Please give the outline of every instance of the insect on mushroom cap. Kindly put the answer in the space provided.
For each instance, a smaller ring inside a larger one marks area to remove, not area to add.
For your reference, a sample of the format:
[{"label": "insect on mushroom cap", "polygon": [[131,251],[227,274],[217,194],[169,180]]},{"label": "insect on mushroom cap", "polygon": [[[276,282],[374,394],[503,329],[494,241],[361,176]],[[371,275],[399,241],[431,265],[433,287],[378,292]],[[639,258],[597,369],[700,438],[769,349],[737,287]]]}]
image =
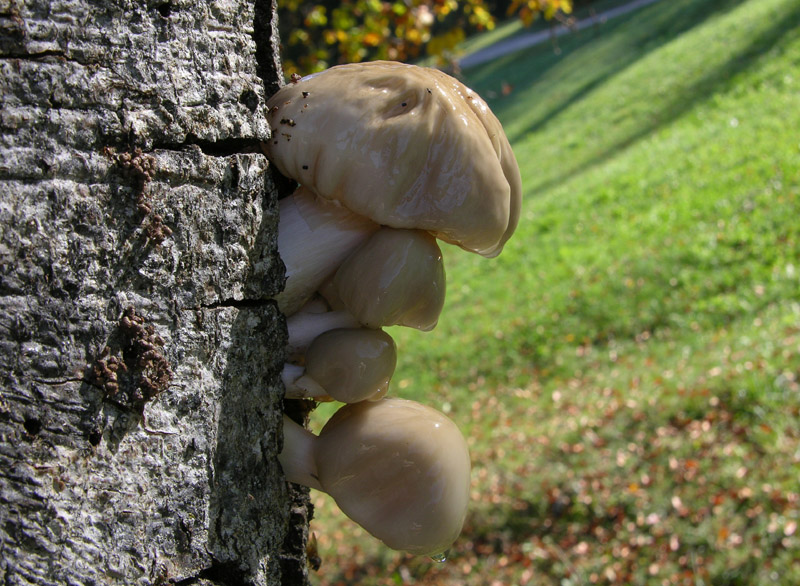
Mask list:
[{"label": "insect on mushroom cap", "polygon": [[349,404],[338,410],[321,431],[315,454],[322,488],[335,499],[342,511],[391,548],[419,555],[439,554],[449,548],[461,532],[469,500],[470,462],[466,441],[456,425],[447,417],[434,409],[413,401],[385,398],[378,401]]},{"label": "insect on mushroom cap", "polygon": [[324,197],[337,200],[357,213],[394,228],[414,228],[431,231],[436,237],[487,257],[496,256],[516,228],[521,200],[521,184],[517,163],[499,121],[475,92],[441,71],[393,62],[382,61],[338,66],[283,87],[268,102],[273,135],[267,146],[268,155],[280,171]]}]

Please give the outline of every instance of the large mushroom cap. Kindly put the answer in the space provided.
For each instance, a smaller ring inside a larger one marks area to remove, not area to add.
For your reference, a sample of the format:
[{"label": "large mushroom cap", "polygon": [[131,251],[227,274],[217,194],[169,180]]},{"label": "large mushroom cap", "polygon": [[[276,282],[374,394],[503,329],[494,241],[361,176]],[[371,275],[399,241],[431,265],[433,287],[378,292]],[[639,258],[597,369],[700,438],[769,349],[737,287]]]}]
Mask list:
[{"label": "large mushroom cap", "polygon": [[283,87],[268,102],[273,135],[268,145],[268,154],[280,171],[326,198],[338,200],[348,208],[385,226],[428,230],[441,239],[489,257],[497,255],[516,227],[521,199],[520,175],[514,155],[498,120],[479,96],[455,79],[437,70],[392,62],[375,62],[337,66]]},{"label": "large mushroom cap", "polygon": [[470,460],[467,445],[461,433],[451,420],[436,410],[412,401],[397,399],[383,399],[379,401],[349,404],[338,410],[321,431],[315,449],[317,472],[322,489],[335,499],[342,511],[391,548],[421,555],[440,554],[449,548],[461,532],[469,499]]}]

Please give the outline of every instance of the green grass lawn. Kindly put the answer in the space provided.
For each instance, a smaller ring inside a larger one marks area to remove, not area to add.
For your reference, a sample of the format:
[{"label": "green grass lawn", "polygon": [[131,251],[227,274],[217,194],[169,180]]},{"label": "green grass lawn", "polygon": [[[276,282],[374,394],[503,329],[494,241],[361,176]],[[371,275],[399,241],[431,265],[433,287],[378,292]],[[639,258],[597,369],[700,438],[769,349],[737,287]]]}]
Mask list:
[{"label": "green grass lawn", "polygon": [[501,257],[489,261],[448,246],[444,251],[448,277],[448,299],[438,327],[429,334],[392,328],[399,350],[399,366],[392,393],[422,401],[448,412],[468,436],[473,458],[473,500],[465,531],[443,565],[390,552],[340,515],[328,497],[314,493],[318,517],[312,523],[324,564],[312,580],[317,584],[465,584],[469,585],[580,584],[800,584],[800,78],[800,4],[795,0],[666,0],[596,28],[559,39],[559,54],[546,44],[465,72],[464,81],[485,97],[505,126],[520,164],[524,188],[523,218]]}]

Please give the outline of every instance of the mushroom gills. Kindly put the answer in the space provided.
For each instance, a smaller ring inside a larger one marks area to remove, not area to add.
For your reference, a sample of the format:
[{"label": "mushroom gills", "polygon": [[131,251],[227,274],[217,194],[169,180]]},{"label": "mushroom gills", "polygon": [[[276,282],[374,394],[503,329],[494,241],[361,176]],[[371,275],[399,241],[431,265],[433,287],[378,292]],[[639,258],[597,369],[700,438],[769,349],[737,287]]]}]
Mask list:
[{"label": "mushroom gills", "polygon": [[327,278],[332,275],[349,254],[378,229],[378,225],[366,218],[358,215],[337,203],[318,198],[310,189],[300,186],[295,193],[279,201],[278,252],[286,268],[286,283],[283,291],[275,298],[282,313],[292,316],[308,301]]}]

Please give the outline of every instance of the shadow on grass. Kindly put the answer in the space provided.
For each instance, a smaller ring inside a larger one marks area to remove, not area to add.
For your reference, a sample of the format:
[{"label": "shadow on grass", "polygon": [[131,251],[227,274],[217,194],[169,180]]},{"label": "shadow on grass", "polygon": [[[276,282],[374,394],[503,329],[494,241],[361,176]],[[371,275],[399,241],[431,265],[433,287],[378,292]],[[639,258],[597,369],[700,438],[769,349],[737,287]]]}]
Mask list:
[{"label": "shadow on grass", "polygon": [[[594,70],[591,74],[581,71],[582,81],[571,94],[558,101],[557,105],[545,111],[527,127],[508,136],[512,142],[527,133],[537,131],[546,125],[560,112],[582,99],[639,60],[710,18],[741,4],[741,0],[717,0],[710,2],[684,0],[659,3],[563,38],[559,43],[557,51],[549,44],[510,54],[487,65],[467,71],[468,80],[480,93],[490,96],[489,100],[494,112],[502,118],[520,105],[513,97],[491,99],[495,89],[507,83],[518,95],[529,89],[552,68],[560,64],[572,54],[591,44],[608,53],[603,60],[587,62],[584,67],[592,66]],[[609,38],[617,33],[624,36],[625,41],[598,45],[598,38]],[[536,62],[534,68],[519,65],[523,59]]]},{"label": "shadow on grass", "polygon": [[[695,82],[685,87],[682,91],[671,96],[671,100],[660,110],[659,115],[624,138],[611,145],[601,153],[583,162],[576,168],[566,171],[567,174],[579,173],[583,170],[603,162],[618,152],[646,137],[663,126],[671,123],[725,87],[733,77],[751,67],[755,61],[776,45],[783,36],[800,27],[800,3],[784,18],[774,20],[769,28],[756,38],[744,49],[732,55],[723,65],[709,71]],[[543,184],[540,188],[548,188]]]},{"label": "shadow on grass", "polygon": [[[488,67],[476,68],[468,78],[481,94],[492,96],[492,89],[507,83],[517,95],[531,89],[538,79],[570,54],[595,41],[598,35],[609,36],[624,31],[627,36],[624,42],[607,46],[608,56],[590,76],[581,71],[581,82],[569,93],[526,126],[513,129],[508,135],[512,143],[529,133],[537,132],[550,123],[560,112],[579,102],[644,57],[710,18],[741,4],[741,0],[719,0],[712,2],[685,0],[681,2],[663,2],[609,22],[596,29],[590,29],[567,39],[562,46],[561,55],[556,55],[548,48],[540,47],[535,69],[518,65],[524,53],[513,54],[495,62]],[[569,167],[569,161],[560,175],[536,186],[537,191],[550,189],[565,176],[573,175],[604,162],[626,148],[672,122],[725,87],[732,77],[746,70],[780,41],[783,36],[800,27],[800,4],[782,18],[776,19],[746,47],[730,56],[722,65],[707,71],[702,77],[671,94],[655,115],[644,119],[628,133],[593,156],[576,160]],[[526,106],[512,98],[489,99],[492,108],[501,119],[512,120],[519,109]],[[663,100],[663,96],[653,95],[654,100]],[[583,67],[599,63],[595,61]],[[633,32],[628,31],[633,24]]]},{"label": "shadow on grass", "polygon": [[[501,113],[515,102],[514,98],[492,96],[492,88],[500,87],[502,82],[506,82],[523,91],[536,83],[552,68],[590,44],[602,51],[606,48],[611,50],[610,59],[592,64],[596,66],[591,74],[587,76],[588,84],[598,85],[655,49],[690,29],[724,8],[731,9],[742,0],[715,0],[712,5],[694,0],[683,0],[679,2],[662,2],[570,34],[559,38],[555,44],[550,42],[512,53],[488,63],[467,69],[465,75],[474,87],[488,93],[494,110]],[[625,38],[621,41],[612,39],[617,32]],[[610,48],[598,43],[606,39],[610,40]],[[545,122],[550,118],[544,113],[538,121]],[[582,88],[578,88],[576,95],[585,93]]]}]

